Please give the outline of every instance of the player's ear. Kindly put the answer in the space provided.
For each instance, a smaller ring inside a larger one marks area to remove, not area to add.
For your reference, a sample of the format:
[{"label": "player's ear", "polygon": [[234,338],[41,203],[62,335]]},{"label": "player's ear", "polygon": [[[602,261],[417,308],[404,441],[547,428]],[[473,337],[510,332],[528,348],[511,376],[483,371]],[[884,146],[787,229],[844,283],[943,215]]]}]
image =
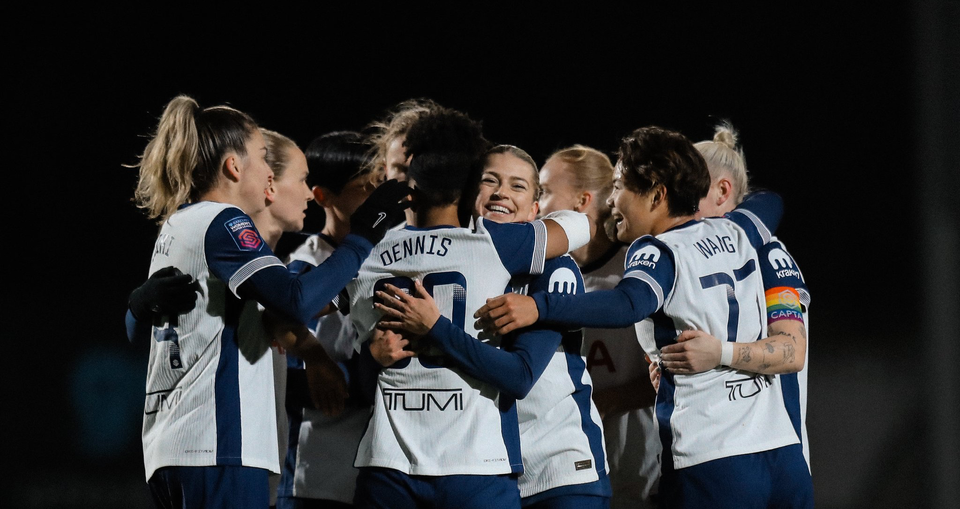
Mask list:
[{"label": "player's ear", "polygon": [[529,222],[534,220],[538,217],[539,213],[539,202],[534,201],[532,205],[529,213],[524,222]]},{"label": "player's ear", "polygon": [[725,177],[721,177],[716,184],[719,190],[719,193],[717,199],[717,206],[722,205],[733,197],[733,185],[730,179]]},{"label": "player's ear", "polygon": [[590,191],[582,191],[579,196],[577,203],[574,207],[574,211],[578,212],[582,212],[588,209],[593,202],[594,198],[594,194]]},{"label": "player's ear", "polygon": [[315,186],[311,189],[315,202],[322,207],[327,205],[326,204],[330,191],[320,186]]},{"label": "player's ear", "polygon": [[653,194],[651,201],[651,205],[654,209],[666,200],[666,187],[661,184],[657,184],[651,191]]},{"label": "player's ear", "polygon": [[268,205],[272,203],[276,200],[277,191],[276,190],[276,185],[274,179],[271,177],[268,182],[268,186],[266,187],[265,192],[266,202]]},{"label": "player's ear", "polygon": [[228,179],[237,183],[240,179],[242,160],[240,156],[234,152],[228,152],[222,164],[221,171],[227,179]]}]

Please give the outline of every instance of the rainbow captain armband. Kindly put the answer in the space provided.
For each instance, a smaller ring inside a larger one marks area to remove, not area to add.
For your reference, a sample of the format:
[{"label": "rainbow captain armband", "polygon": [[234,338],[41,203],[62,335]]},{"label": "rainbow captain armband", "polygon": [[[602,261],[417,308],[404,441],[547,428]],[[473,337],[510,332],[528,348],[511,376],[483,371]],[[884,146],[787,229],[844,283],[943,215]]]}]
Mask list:
[{"label": "rainbow captain armband", "polygon": [[803,321],[803,311],[799,295],[796,289],[792,287],[781,286],[766,290],[765,295],[768,320],[768,324],[781,320],[792,320]]}]

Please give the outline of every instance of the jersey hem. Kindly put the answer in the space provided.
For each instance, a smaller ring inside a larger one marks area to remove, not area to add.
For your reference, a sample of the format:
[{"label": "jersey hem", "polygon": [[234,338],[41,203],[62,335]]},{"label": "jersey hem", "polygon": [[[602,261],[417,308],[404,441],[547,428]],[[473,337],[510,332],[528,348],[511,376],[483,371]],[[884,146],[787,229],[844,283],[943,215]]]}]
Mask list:
[{"label": "jersey hem", "polygon": [[752,447],[748,447],[731,451],[715,451],[710,454],[705,454],[679,459],[674,451],[674,469],[679,469],[693,466],[713,460],[743,455],[763,452],[800,443],[798,437],[794,435],[792,438],[788,437],[769,441]]}]

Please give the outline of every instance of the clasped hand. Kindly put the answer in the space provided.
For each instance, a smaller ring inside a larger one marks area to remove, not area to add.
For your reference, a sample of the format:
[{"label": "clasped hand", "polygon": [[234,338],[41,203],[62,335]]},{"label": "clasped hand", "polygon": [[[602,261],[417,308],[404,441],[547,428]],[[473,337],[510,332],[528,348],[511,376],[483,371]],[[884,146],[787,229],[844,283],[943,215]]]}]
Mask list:
[{"label": "clasped hand", "polygon": [[486,304],[479,309],[474,315],[477,320],[475,327],[482,330],[486,333],[504,335],[515,330],[532,325],[539,319],[539,312],[535,300],[529,296],[513,293],[508,293],[497,297],[486,300]]},{"label": "clasped hand", "polygon": [[721,351],[721,344],[719,340],[706,332],[697,330],[685,330],[677,338],[675,344],[668,345],[662,348],[660,354],[660,359],[662,367],[675,374],[690,375],[707,371],[720,365]]}]

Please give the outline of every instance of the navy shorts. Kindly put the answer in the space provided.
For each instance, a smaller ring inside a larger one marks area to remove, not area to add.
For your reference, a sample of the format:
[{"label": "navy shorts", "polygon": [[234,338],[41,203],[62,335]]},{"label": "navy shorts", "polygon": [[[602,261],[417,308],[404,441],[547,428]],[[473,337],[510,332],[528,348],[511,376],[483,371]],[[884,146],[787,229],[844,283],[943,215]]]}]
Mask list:
[{"label": "navy shorts", "polygon": [[547,498],[531,504],[524,505],[524,509],[610,509],[610,497],[604,496],[575,494]]},{"label": "navy shorts", "polygon": [[667,508],[755,509],[776,508],[814,508],[812,481],[800,443],[767,451],[723,458],[676,470],[664,465],[659,488],[659,495],[662,507]]},{"label": "navy shorts", "polygon": [[208,466],[200,467],[174,466],[157,469],[148,482],[155,505],[161,509],[194,509],[211,508],[262,509],[268,507],[270,500],[268,478],[268,471],[264,469],[238,466]]},{"label": "navy shorts", "polygon": [[520,508],[520,497],[516,476],[508,474],[500,475],[465,475],[431,476],[409,475],[393,469],[370,467],[361,467],[357,480],[354,504],[356,508],[399,509],[416,509],[424,507],[457,509]]}]

